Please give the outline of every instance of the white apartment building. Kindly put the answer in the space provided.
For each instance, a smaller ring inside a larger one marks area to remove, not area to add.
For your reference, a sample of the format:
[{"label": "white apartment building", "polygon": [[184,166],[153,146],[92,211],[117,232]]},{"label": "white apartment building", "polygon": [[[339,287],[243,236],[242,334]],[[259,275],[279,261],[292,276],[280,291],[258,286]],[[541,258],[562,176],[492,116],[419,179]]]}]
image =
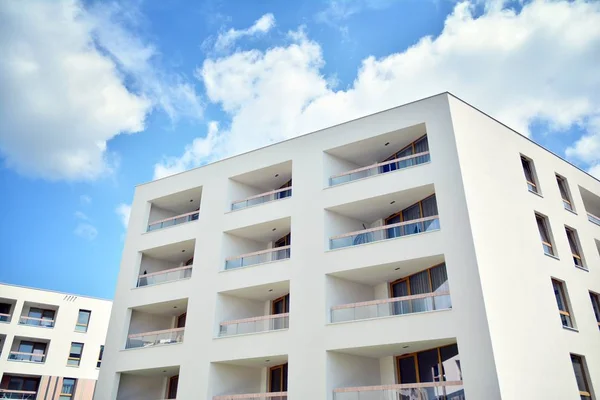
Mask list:
[{"label": "white apartment building", "polygon": [[4,284],[0,284],[0,399],[45,400],[92,400],[102,360],[102,353],[111,311],[111,301],[57,292]]},{"label": "white apartment building", "polygon": [[451,94],[444,93],[136,187],[96,400],[164,399],[197,400],[272,399],[309,400],[442,399],[446,400],[597,399],[600,394],[600,182]]}]

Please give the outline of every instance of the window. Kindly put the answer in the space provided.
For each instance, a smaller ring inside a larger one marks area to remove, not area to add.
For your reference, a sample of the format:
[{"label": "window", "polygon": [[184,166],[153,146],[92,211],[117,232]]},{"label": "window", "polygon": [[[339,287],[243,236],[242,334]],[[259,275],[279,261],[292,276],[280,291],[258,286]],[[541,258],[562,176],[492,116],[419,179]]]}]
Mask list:
[{"label": "window", "polygon": [[10,317],[11,315],[11,311],[12,305],[8,303],[0,303],[0,322],[9,322]]},{"label": "window", "polygon": [[15,359],[20,361],[43,362],[45,361],[45,352],[47,347],[46,343],[26,341],[20,341],[18,348],[19,355]]},{"label": "window", "polygon": [[571,360],[573,367],[575,376],[579,391],[580,399],[583,400],[592,400],[589,382],[585,369],[585,362],[584,357],[572,354],[571,355]]},{"label": "window", "polygon": [[29,318],[26,323],[28,325],[32,325],[46,327],[50,327],[50,328],[54,326],[54,322],[55,312],[54,310],[42,309],[34,307],[29,308],[28,316]]},{"label": "window", "polygon": [[75,394],[76,380],[77,379],[69,378],[64,378],[63,380],[62,387],[60,395],[59,400],[68,400],[72,399],[73,395]]},{"label": "window", "polygon": [[5,374],[2,381],[3,383],[8,381],[6,389],[9,390],[33,391],[37,392],[39,384],[39,378],[32,378],[16,376],[11,376]]},{"label": "window", "polygon": [[539,194],[540,193],[535,174],[533,163],[533,161],[521,155],[521,160],[528,188],[529,191],[535,193]]},{"label": "window", "polygon": [[[446,381],[462,381],[462,373],[460,365],[460,358],[457,345],[453,344],[444,347],[431,349],[396,357],[396,363],[397,383],[402,384],[427,383]],[[424,392],[420,398],[424,398],[431,399],[436,398],[436,391],[434,387],[422,388]]]},{"label": "window", "polygon": [[560,281],[552,279],[552,283],[556,300],[561,318],[562,323],[563,327],[573,328],[573,323],[572,316],[569,310],[566,292],[564,283]]},{"label": "window", "polygon": [[578,237],[577,232],[573,229],[565,227],[566,233],[569,243],[573,259],[575,266],[580,267],[578,268],[586,269],[581,255]]},{"label": "window", "polygon": [[574,211],[573,205],[571,199],[567,181],[566,180],[566,179],[558,175],[556,175],[557,182],[559,189],[563,202],[564,208],[570,211]]},{"label": "window", "polygon": [[103,357],[104,345],[101,345],[100,348],[100,350],[97,362],[96,368],[100,368],[101,366],[102,359]]},{"label": "window", "polygon": [[79,366],[80,364],[83,349],[84,345],[85,344],[81,343],[72,342],[70,351],[67,363],[67,365],[72,366]]},{"label": "window", "polygon": [[600,327],[600,295],[596,293],[592,292],[590,292],[590,296],[592,304],[592,306],[598,325],[599,329]]},{"label": "window", "polygon": [[167,392],[167,399],[176,399],[177,395],[178,381],[178,375],[176,375],[171,377],[170,376],[169,380]]},{"label": "window", "polygon": [[75,331],[80,332],[87,332],[90,318],[91,314],[91,311],[85,310],[79,310],[79,312],[78,319],[76,324]]},{"label": "window", "polygon": [[536,220],[544,251],[545,255],[555,256],[554,250],[548,225],[548,219],[540,214],[536,214]]}]

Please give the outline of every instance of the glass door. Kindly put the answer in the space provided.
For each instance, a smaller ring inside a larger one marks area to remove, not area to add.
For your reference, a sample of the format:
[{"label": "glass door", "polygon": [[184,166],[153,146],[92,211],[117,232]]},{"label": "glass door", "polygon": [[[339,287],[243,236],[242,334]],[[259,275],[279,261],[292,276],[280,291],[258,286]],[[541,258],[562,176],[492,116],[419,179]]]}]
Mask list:
[{"label": "glass door", "polygon": [[[391,294],[393,298],[406,296],[410,295],[410,291],[408,278],[403,278],[403,279],[390,283],[391,289]],[[392,303],[392,311],[393,315],[399,315],[407,313],[410,313],[410,301],[400,301]]]},{"label": "glass door", "polygon": [[[275,366],[270,368],[269,373],[269,392],[287,392],[287,384],[288,364],[286,363],[281,365]],[[277,400],[283,400],[287,398],[283,396],[281,397],[273,397],[270,399]]]}]

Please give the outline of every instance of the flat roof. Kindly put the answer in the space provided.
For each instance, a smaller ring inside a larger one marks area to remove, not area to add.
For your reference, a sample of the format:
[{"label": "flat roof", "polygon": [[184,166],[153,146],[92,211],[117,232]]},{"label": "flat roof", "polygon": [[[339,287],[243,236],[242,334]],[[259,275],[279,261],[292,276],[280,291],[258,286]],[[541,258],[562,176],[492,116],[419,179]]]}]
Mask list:
[{"label": "flat roof", "polygon": [[107,302],[112,303],[112,300],[108,299],[90,296],[64,292],[60,291],[39,288],[20,285],[13,284],[2,282],[0,282],[0,285],[9,286],[17,288],[25,289],[34,290],[59,294],[64,295],[80,297],[103,301]]}]

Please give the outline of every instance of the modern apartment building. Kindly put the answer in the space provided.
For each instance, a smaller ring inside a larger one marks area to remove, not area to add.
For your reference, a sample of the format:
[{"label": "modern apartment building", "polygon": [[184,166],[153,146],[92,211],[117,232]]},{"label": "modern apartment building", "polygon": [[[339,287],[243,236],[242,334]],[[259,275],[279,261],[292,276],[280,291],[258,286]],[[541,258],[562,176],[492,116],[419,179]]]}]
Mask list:
[{"label": "modern apartment building", "polygon": [[600,182],[451,94],[444,93],[136,187],[96,400],[195,399],[222,400],[247,399],[334,400],[411,399],[434,400],[596,399],[600,394]]},{"label": "modern apartment building", "polygon": [[31,288],[0,284],[0,399],[55,400],[92,400],[103,356],[103,351],[111,310],[111,301]]}]

